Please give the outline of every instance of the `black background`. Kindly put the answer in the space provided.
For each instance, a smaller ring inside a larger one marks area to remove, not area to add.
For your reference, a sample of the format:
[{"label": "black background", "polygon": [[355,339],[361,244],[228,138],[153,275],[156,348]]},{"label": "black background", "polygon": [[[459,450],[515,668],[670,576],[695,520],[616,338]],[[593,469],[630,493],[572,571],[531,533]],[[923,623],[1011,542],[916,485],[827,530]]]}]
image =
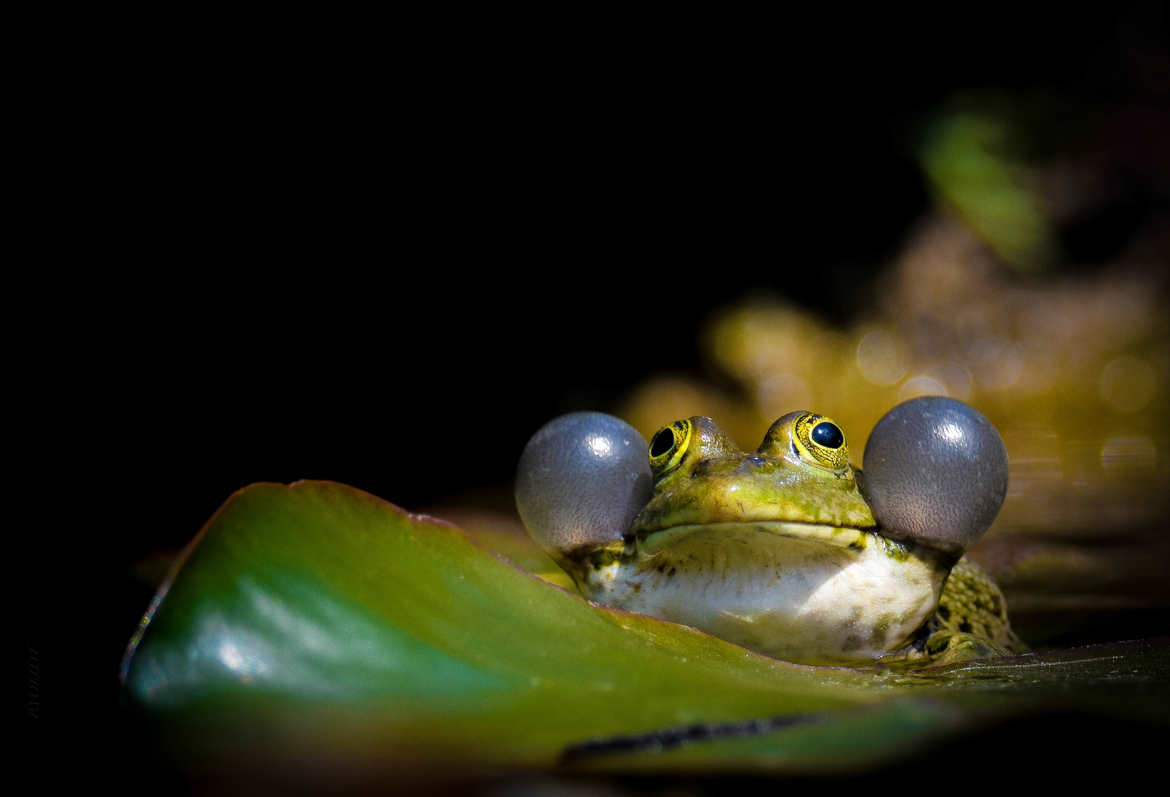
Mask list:
[{"label": "black background", "polygon": [[[932,204],[913,149],[928,115],[963,92],[999,91],[1065,100],[1100,111],[1150,93],[1148,56],[1164,45],[1164,13],[1154,5],[1074,17],[919,19],[916,27],[873,28],[874,20],[795,22],[766,31],[719,30],[702,39],[616,23],[624,56],[555,27],[523,42],[487,38],[472,20],[453,27],[399,27],[380,45],[286,35],[258,24],[210,43],[147,39],[131,52],[108,52],[107,71],[73,74],[74,105],[59,150],[62,175],[38,194],[39,206],[80,222],[57,229],[46,245],[80,270],[49,267],[26,293],[38,344],[19,382],[38,439],[27,461],[34,485],[22,495],[44,516],[27,535],[33,598],[24,613],[29,650],[37,655],[41,721],[68,723],[118,706],[117,660],[152,592],[132,568],[151,553],[181,548],[230,493],[252,482],[314,478],[344,481],[414,510],[464,498],[504,507],[518,454],[531,432],[559,412],[607,408],[650,373],[701,371],[696,332],[713,310],[739,298],[772,294],[845,322],[868,307],[876,275]],[[1118,232],[1109,227],[1084,245],[1107,252]]]}]

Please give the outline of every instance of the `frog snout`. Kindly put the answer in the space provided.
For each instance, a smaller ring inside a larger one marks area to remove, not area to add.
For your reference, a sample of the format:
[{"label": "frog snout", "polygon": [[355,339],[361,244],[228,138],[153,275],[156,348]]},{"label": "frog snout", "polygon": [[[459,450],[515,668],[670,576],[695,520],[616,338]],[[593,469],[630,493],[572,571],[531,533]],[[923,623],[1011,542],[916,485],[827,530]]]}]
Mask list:
[{"label": "frog snout", "polygon": [[765,466],[768,465],[768,461],[762,456],[754,454],[744,456],[735,470],[736,475],[750,474],[758,471]]}]

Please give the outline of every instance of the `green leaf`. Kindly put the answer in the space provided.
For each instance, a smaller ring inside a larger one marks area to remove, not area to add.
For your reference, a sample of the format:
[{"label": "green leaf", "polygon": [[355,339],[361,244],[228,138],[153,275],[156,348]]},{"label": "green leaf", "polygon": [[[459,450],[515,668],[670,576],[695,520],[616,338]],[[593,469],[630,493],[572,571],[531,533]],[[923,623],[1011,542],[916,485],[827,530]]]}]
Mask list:
[{"label": "green leaf", "polygon": [[981,113],[959,111],[938,119],[927,136],[920,154],[924,170],[937,191],[962,214],[969,224],[1001,258],[1021,269],[1032,270],[1052,262],[1056,248],[1055,237],[1035,195],[1028,188],[1028,169],[1012,152],[1019,130],[1007,121],[989,112]]},{"label": "green leaf", "polygon": [[[792,772],[872,765],[990,714],[1010,714],[1023,704],[1001,699],[1006,690],[1033,692],[1037,700],[1060,699],[1073,681],[1093,710],[1143,712],[1166,703],[1165,687],[1145,692],[1144,704],[1109,705],[1119,683],[1148,685],[1141,674],[1167,665],[1166,645],[1144,649],[1140,672],[1117,677],[1117,652],[1078,653],[1065,662],[1022,657],[922,673],[875,672],[796,665],[767,658],[686,627],[599,606],[534,576],[439,519],[414,515],[348,486],[325,482],[302,482],[289,486],[259,483],[239,491],[216,513],[182,557],[128,649],[123,671],[126,693],[186,754],[247,762],[290,760],[349,769],[366,767],[413,773],[444,772],[457,759],[462,774],[555,766],[623,771],[756,768]],[[546,565],[535,555],[527,560],[537,570]]]}]

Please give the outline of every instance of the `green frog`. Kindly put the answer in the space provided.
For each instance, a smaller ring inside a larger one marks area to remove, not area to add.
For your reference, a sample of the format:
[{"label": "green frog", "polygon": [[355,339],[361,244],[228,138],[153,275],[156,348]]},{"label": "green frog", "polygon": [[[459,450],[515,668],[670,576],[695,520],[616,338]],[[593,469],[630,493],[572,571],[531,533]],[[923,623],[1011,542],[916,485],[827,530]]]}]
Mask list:
[{"label": "green frog", "polygon": [[1004,598],[995,583],[962,552],[989,527],[1007,491],[1007,454],[997,430],[973,408],[949,398],[925,397],[901,404],[883,418],[869,438],[862,470],[852,467],[844,431],[832,419],[810,411],[791,412],[774,422],[754,452],[740,451],[709,417],[680,419],[658,431],[648,444],[626,423],[602,413],[577,413],[554,420],[535,435],[522,455],[517,484],[517,506],[528,530],[592,601],[689,625],[770,656],[807,664],[856,664],[876,661],[933,664],[1026,651],[1009,626]]}]

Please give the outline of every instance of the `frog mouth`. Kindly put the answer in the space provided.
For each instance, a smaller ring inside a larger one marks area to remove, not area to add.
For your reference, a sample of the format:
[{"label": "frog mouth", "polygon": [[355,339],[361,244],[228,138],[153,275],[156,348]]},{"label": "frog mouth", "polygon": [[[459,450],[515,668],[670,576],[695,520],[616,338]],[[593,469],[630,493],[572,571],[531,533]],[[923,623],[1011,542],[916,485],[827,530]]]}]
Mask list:
[{"label": "frog mouth", "polygon": [[671,547],[688,537],[700,533],[719,535],[724,533],[730,538],[743,538],[744,532],[755,531],[766,534],[790,538],[804,542],[816,542],[856,552],[864,551],[876,535],[876,528],[866,528],[829,525],[795,521],[774,521],[760,520],[679,525],[637,534],[637,547],[642,554],[653,554]]}]

